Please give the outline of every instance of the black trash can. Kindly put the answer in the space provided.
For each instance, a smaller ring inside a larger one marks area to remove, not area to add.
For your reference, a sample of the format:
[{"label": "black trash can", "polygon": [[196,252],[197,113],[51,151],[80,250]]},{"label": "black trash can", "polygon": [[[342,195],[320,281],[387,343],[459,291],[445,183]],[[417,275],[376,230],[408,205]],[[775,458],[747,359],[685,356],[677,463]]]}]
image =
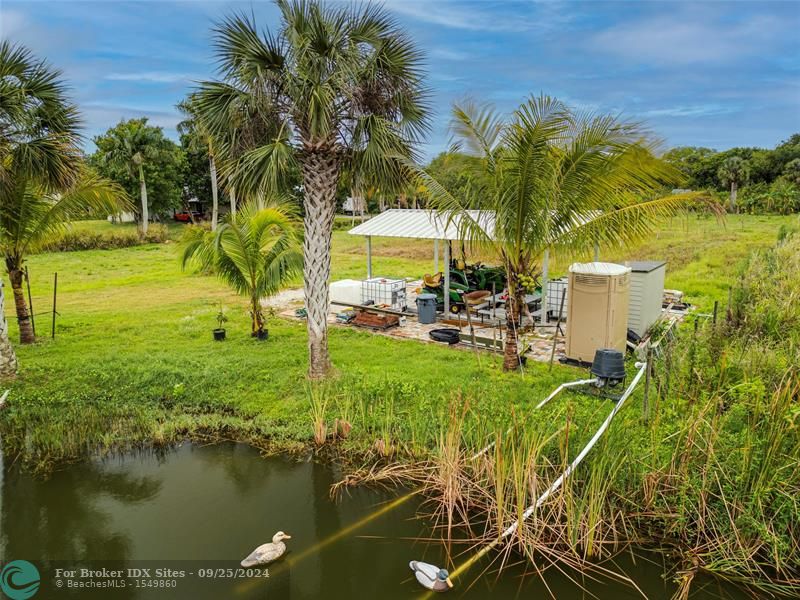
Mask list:
[{"label": "black trash can", "polygon": [[416,301],[418,313],[418,321],[423,324],[432,324],[436,322],[436,295],[429,293],[418,294]]}]

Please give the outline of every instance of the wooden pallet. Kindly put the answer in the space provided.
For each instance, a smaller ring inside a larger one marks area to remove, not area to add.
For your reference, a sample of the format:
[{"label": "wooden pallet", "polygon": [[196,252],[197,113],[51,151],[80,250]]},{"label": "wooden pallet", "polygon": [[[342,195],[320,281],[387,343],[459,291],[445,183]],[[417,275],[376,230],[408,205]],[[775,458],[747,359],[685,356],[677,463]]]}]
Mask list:
[{"label": "wooden pallet", "polygon": [[365,311],[359,311],[352,323],[357,326],[377,330],[386,330],[392,327],[399,325],[399,316],[388,314],[378,314]]}]

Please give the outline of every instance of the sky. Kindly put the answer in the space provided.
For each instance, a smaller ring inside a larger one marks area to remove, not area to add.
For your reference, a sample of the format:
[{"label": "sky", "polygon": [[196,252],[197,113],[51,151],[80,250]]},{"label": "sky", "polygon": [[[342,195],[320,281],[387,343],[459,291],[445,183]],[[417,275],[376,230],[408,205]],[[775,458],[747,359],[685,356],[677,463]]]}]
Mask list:
[{"label": "sky", "polygon": [[[736,146],[774,147],[800,128],[800,1],[593,1],[389,0],[383,3],[424,51],[434,113],[432,130],[421,152],[430,159],[449,145],[448,121],[452,103],[467,97],[492,103],[508,114],[531,94],[546,93],[580,109],[616,114],[645,122],[666,147],[692,145],[723,149]],[[274,29],[278,23],[277,9],[269,1],[225,2],[139,0],[135,2],[0,0],[0,37],[23,44],[62,70],[84,117],[87,152],[93,150],[91,139],[124,118],[145,116],[176,140],[175,124],[181,119],[174,106],[200,81],[217,76],[211,30],[216,21],[239,10],[254,14],[259,27]]]}]

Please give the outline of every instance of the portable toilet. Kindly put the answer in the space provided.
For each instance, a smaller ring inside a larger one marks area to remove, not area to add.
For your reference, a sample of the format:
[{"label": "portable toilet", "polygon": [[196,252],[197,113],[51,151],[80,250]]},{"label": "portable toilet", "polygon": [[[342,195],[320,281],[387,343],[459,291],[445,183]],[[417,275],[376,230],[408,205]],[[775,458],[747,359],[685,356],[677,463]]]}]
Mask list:
[{"label": "portable toilet", "polygon": [[575,263],[569,267],[569,274],[567,298],[568,303],[566,341],[566,356],[570,359],[588,363],[592,361],[597,349],[613,349],[624,352],[626,347],[629,297],[630,293],[631,271],[629,267],[611,263],[594,262],[590,263]]}]

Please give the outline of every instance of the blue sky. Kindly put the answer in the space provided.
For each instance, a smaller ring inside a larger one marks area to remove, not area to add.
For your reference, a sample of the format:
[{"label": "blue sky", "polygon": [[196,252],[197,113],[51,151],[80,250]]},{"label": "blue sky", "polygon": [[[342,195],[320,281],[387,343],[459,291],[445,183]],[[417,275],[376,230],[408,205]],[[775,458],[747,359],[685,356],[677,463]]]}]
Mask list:
[{"label": "blue sky", "polygon": [[[390,0],[384,3],[426,52],[435,113],[434,126],[423,153],[429,158],[448,146],[447,121],[452,102],[466,96],[495,103],[501,110],[510,111],[530,93],[546,92],[581,108],[617,113],[646,122],[667,145],[701,145],[722,149],[734,146],[773,146],[800,128],[800,1],[782,2],[572,1]],[[90,138],[122,119],[144,115],[174,138],[178,118],[174,105],[191,89],[194,81],[214,76],[214,60],[209,31],[214,21],[235,10],[253,11],[260,26],[274,27],[278,13],[269,1],[220,2],[140,0],[136,2],[0,0],[0,35],[22,43],[63,69],[86,121],[85,134]]]}]

